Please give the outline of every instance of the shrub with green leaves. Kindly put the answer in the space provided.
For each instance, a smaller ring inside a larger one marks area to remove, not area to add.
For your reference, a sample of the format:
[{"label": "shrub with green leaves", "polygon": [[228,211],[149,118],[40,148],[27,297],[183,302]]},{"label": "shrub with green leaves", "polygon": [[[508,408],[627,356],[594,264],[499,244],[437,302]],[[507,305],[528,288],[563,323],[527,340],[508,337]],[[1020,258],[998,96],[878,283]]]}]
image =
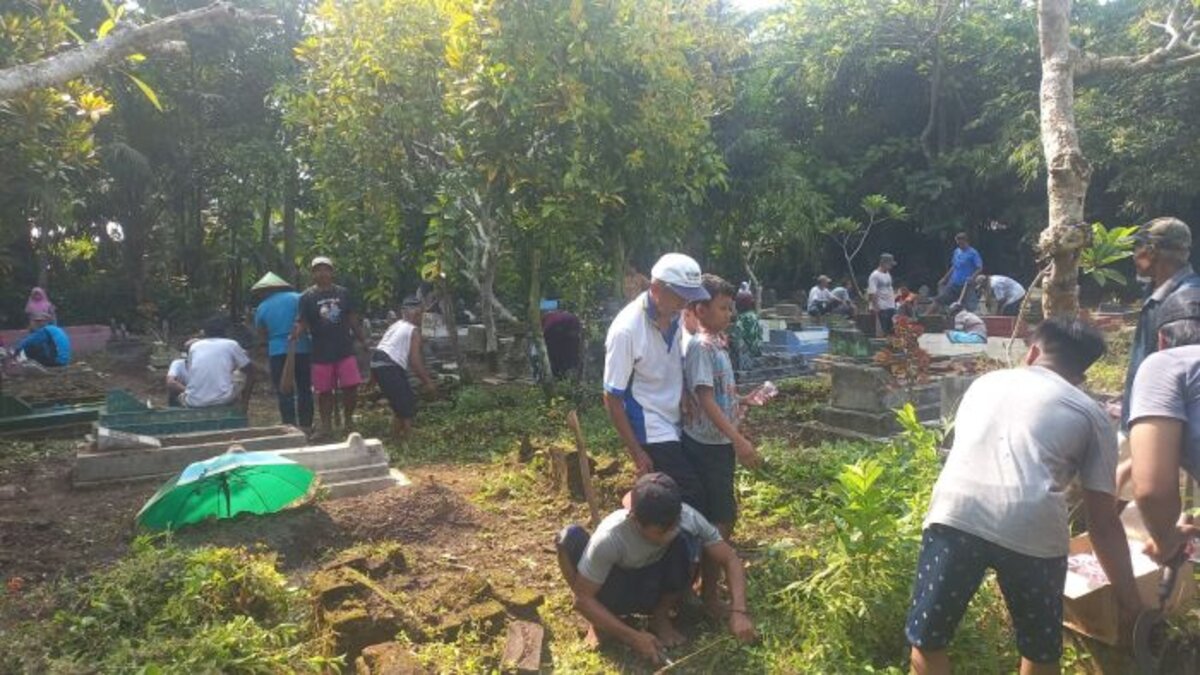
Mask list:
[{"label": "shrub with green leaves", "polygon": [[250,673],[320,670],[330,662],[319,656],[320,647],[312,629],[305,600],[276,569],[274,554],[253,553],[244,549],[203,547],[188,551],[168,541],[143,537],[136,539],[128,556],[112,567],[81,583],[66,582],[56,590],[52,616],[18,625],[0,659],[0,672],[201,672]]}]

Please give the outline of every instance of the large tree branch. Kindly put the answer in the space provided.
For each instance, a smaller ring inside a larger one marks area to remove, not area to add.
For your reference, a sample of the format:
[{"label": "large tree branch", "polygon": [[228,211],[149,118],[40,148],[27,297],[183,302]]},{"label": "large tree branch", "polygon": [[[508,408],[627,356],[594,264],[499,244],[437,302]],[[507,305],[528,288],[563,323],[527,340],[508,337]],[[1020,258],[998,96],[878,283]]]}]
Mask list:
[{"label": "large tree branch", "polygon": [[249,14],[223,1],[219,1],[205,7],[183,12],[136,27],[116,31],[104,38],[83,45],[77,48],[33,62],[0,70],[0,100],[11,98],[33,90],[57,86],[82,76],[93,70],[118,61],[133,54],[178,36],[183,29],[220,24],[228,24],[240,20],[262,20],[270,17]]},{"label": "large tree branch", "polygon": [[1166,37],[1165,43],[1143,55],[1128,55],[1104,57],[1072,47],[1072,57],[1075,75],[1080,78],[1107,73],[1141,73],[1166,70],[1200,64],[1200,25],[1194,13],[1185,17],[1184,13],[1189,9],[1182,0],[1176,0],[1164,22],[1148,22],[1153,26],[1162,30]]}]

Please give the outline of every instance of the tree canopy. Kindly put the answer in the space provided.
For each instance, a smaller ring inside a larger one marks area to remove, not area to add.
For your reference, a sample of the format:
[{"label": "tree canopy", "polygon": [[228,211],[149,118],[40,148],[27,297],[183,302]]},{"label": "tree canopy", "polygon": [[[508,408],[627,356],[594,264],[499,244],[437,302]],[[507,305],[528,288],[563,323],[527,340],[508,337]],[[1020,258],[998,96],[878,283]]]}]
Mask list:
[{"label": "tree canopy", "polygon": [[[587,307],[615,294],[628,267],[644,270],[666,249],[687,250],[713,271],[787,292],[810,285],[817,274],[865,276],[870,263],[849,270],[836,233],[868,221],[862,205],[877,197],[901,214],[855,245],[864,261],[885,250],[897,254],[899,282],[932,285],[944,269],[954,231],[969,231],[990,270],[1028,281],[1038,272],[1036,237],[1047,225],[1046,165],[1039,136],[1039,41],[1037,8],[992,0],[965,3],[792,0],[749,14],[721,0],[491,0],[483,3],[452,0],[239,0],[220,7],[253,21],[198,22],[78,72],[0,97],[0,268],[0,313],[15,326],[28,286],[44,282],[70,321],[185,322],[220,305],[240,313],[252,278],[270,268],[302,283],[303,261],[320,252],[338,258],[340,275],[374,311],[383,311],[423,281],[433,282],[489,324],[526,321],[537,296],[556,296]],[[1070,31],[1076,62],[1075,118],[1092,174],[1083,217],[1112,229],[1161,214],[1200,219],[1197,110],[1200,69],[1181,67],[1199,48],[1179,2],[1073,2]],[[212,11],[206,2],[83,3],[78,0],[36,0],[0,8],[0,73],[86,49],[189,11]],[[1084,299],[1114,291],[1086,278]],[[1168,25],[1181,37],[1164,43]]]}]

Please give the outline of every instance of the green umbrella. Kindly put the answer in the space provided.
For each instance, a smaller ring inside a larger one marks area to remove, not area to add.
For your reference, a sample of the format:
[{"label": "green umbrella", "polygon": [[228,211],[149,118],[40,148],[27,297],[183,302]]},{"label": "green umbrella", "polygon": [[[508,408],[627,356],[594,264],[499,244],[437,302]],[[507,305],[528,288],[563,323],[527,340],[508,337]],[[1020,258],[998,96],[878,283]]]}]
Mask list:
[{"label": "green umbrella", "polygon": [[314,480],[313,471],[273,452],[233,452],[189,465],[181,474],[161,487],[142,508],[137,517],[139,524],[152,529],[174,529],[210,518],[230,518],[241,513],[269,514],[282,510],[306,497]]}]

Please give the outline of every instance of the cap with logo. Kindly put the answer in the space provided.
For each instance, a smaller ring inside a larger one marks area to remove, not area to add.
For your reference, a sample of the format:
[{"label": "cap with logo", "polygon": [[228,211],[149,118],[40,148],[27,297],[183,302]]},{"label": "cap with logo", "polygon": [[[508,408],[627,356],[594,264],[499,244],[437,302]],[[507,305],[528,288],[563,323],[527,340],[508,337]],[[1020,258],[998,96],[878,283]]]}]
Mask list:
[{"label": "cap with logo", "polygon": [[688,302],[695,302],[709,300],[711,295],[702,287],[701,272],[699,264],[689,256],[678,253],[669,253],[662,256],[651,270],[651,279],[665,284],[675,293]]},{"label": "cap with logo", "polygon": [[318,256],[313,259],[310,265],[310,269],[315,268],[321,265],[325,265],[334,270],[334,265],[330,257],[322,256]]},{"label": "cap with logo", "polygon": [[1171,217],[1162,217],[1151,220],[1142,225],[1134,236],[1135,241],[1140,245],[1152,244],[1157,248],[1165,250],[1187,251],[1191,250],[1192,238],[1189,226],[1181,220]]}]

